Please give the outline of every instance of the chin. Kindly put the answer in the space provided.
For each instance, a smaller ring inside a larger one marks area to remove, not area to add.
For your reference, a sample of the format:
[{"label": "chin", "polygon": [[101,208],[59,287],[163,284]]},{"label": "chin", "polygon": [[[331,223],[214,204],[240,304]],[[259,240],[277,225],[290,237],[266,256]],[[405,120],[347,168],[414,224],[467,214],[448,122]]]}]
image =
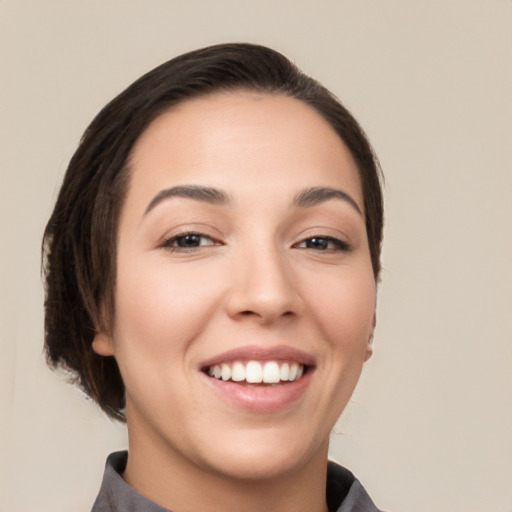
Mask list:
[{"label": "chin", "polygon": [[294,473],[305,464],[300,458],[290,457],[288,453],[283,452],[278,454],[274,454],[270,458],[266,453],[265,455],[239,456],[228,457],[223,460],[220,466],[216,467],[218,472],[232,479],[242,480],[248,482],[276,480]]},{"label": "chin", "polygon": [[213,456],[212,465],[216,466],[216,471],[229,477],[247,481],[278,479],[295,473],[305,466],[314,459],[327,459],[328,449],[328,437],[323,443],[307,443],[303,436],[293,433],[285,436],[281,435],[268,436],[260,435],[247,436],[245,440],[239,439],[220,450],[214,450],[218,453],[208,453]]}]

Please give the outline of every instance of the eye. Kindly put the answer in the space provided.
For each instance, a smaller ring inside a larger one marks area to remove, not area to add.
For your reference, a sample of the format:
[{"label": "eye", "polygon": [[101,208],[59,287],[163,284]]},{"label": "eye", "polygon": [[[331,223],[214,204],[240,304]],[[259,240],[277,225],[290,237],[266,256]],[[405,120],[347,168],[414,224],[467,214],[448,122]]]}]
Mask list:
[{"label": "eye", "polygon": [[349,244],[342,240],[333,237],[325,236],[315,236],[304,240],[295,245],[295,247],[303,249],[310,249],[318,251],[330,252],[341,251],[347,252],[350,248]]},{"label": "eye", "polygon": [[198,233],[185,233],[176,235],[163,241],[161,246],[164,248],[174,250],[193,250],[201,247],[219,245],[221,244],[210,237],[206,235]]}]

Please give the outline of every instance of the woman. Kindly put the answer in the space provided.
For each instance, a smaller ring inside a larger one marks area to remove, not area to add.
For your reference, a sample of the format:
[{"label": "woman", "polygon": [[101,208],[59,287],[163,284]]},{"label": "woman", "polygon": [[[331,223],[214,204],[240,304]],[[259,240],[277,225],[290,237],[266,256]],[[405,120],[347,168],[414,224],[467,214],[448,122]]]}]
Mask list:
[{"label": "woman", "polygon": [[113,418],[127,422],[130,450],[109,456],[103,483],[93,511],[297,511],[378,511],[353,474],[327,461],[329,432],[349,400],[365,361],[371,356],[382,229],[382,200],[377,161],[358,123],[329,92],[275,51],[250,44],[229,44],[206,48],[180,56],[147,73],[106,106],[90,125],[72,159],[44,237],[46,288],[46,346],[49,363],[73,370],[80,386]]}]

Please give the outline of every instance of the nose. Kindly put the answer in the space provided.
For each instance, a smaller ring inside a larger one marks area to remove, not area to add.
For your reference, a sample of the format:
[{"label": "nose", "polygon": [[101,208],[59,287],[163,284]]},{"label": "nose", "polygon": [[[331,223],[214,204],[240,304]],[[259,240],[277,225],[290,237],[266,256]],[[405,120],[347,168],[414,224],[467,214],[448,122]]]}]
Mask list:
[{"label": "nose", "polygon": [[234,319],[252,318],[261,324],[271,324],[282,318],[296,316],[302,311],[303,303],[298,287],[298,282],[290,262],[276,247],[265,250],[251,250],[239,255],[233,265],[232,272],[232,283],[227,300],[227,313]]}]

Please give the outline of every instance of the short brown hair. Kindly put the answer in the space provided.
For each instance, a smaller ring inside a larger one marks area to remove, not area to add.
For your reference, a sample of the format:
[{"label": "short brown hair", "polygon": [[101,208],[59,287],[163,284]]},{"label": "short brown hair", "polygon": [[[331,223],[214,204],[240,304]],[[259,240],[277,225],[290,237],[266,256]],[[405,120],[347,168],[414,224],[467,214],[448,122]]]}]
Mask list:
[{"label": "short brown hair", "polygon": [[383,206],[380,170],[377,159],[362,129],[350,113],[326,88],[302,72],[282,54],[263,46],[248,44],[223,44],[205,48],[176,57],[142,76],[103,108],[86,130],[69,165],[53,212],[44,232],[43,245],[43,266],[45,282],[45,348],[49,366],[71,369],[77,383],[110,417],[124,421],[124,387],[115,358],[98,356],[92,349],[92,341],[98,330],[110,332],[115,309],[114,292],[116,277],[116,240],[118,220],[129,179],[129,158],[135,142],[154,119],[183,100],[223,91],[246,90],[291,96],[311,106],[328,121],[349,149],[358,167],[362,185],[367,235],[375,279],[379,276],[383,218]]}]

